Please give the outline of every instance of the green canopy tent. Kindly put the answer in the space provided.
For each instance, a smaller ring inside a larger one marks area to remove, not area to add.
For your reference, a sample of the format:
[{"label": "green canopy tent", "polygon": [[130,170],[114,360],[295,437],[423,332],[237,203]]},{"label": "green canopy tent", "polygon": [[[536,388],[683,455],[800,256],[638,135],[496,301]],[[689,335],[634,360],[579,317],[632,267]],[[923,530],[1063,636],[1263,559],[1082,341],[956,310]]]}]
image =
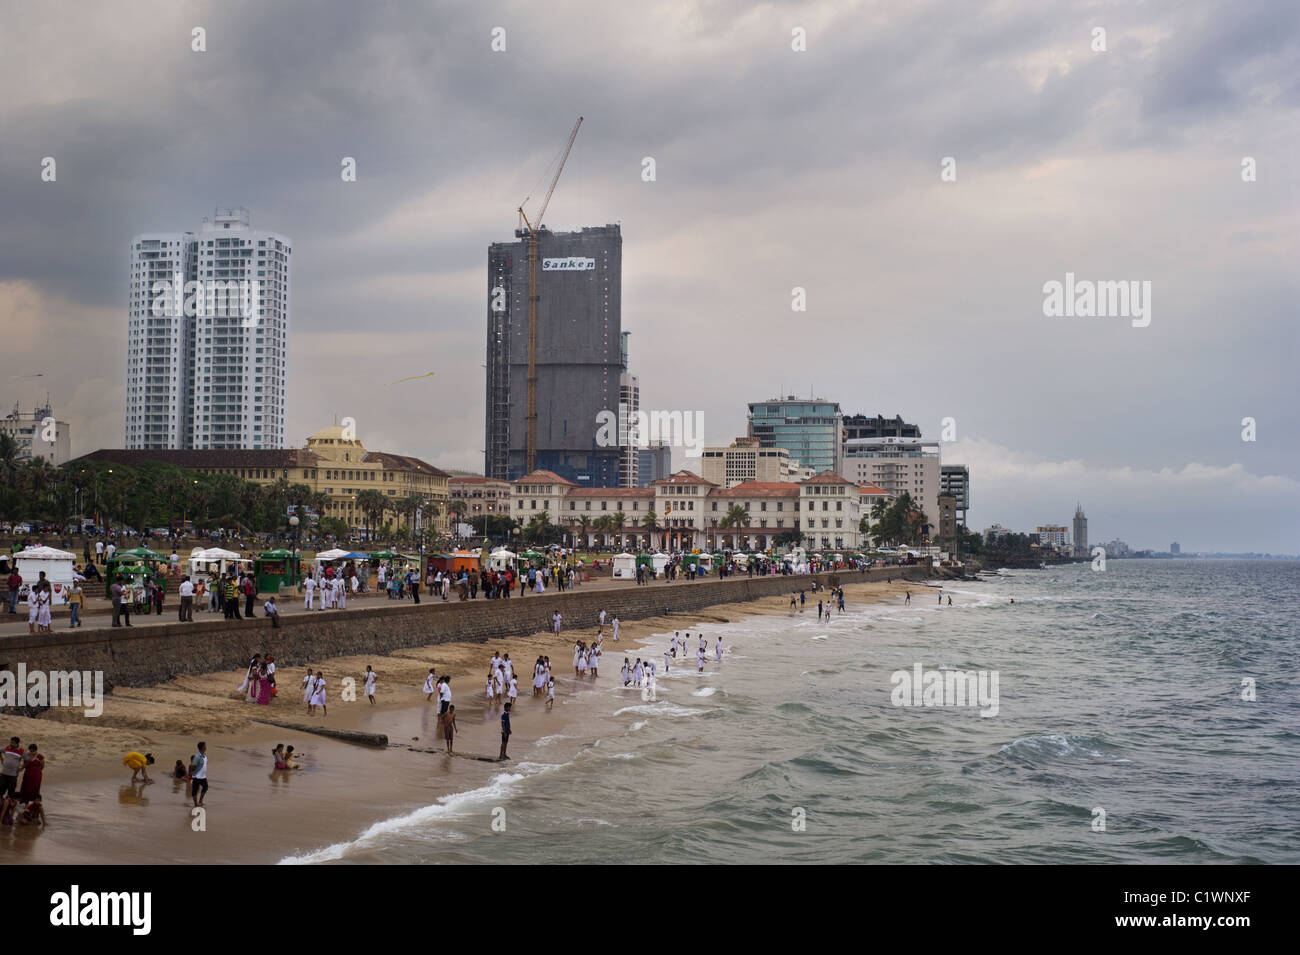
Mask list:
[{"label": "green canopy tent", "polygon": [[257,587],[259,593],[278,593],[281,585],[293,585],[296,581],[296,571],[293,552],[282,549],[275,549],[265,552],[253,560],[252,565]]}]

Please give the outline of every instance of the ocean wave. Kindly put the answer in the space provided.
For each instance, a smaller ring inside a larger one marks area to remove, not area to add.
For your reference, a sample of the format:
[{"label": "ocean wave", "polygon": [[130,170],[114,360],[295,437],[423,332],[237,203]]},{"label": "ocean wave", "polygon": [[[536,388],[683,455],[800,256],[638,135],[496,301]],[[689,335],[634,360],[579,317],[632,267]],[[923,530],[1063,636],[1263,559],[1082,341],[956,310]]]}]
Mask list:
[{"label": "ocean wave", "polygon": [[442,797],[435,803],[403,815],[380,821],[372,825],[353,840],[339,843],[303,854],[285,857],[277,864],[286,865],[318,864],[343,859],[349,852],[383,844],[389,836],[415,829],[421,829],[433,823],[442,822],[482,804],[495,802],[510,794],[531,773],[517,772],[499,774],[486,786]]},{"label": "ocean wave", "polygon": [[615,711],[613,715],[618,716],[628,713],[642,715],[678,717],[688,717],[695,716],[711,711],[705,708],[686,707],[662,701],[624,707]]},{"label": "ocean wave", "polygon": [[1126,758],[1119,756],[1111,745],[1094,737],[1069,734],[1042,734],[1019,738],[1001,747],[998,753],[1014,757],[1028,763],[1035,762],[1043,758],[1054,759],[1070,759],[1101,760],[1112,762],[1129,762]]},{"label": "ocean wave", "polygon": [[717,692],[718,688],[714,687],[704,687],[691,692],[691,695],[697,697],[708,697],[713,695]]}]

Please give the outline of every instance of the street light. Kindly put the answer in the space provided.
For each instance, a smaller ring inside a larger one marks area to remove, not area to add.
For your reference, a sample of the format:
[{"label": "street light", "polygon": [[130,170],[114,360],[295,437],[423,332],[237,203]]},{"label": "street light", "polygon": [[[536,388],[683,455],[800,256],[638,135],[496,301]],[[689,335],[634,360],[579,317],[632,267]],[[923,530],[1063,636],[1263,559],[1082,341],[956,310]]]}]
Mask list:
[{"label": "street light", "polygon": [[298,563],[299,519],[296,514],[292,514],[289,518],[289,523],[294,531],[294,538],[292,554],[291,573],[291,583],[296,587],[298,579]]}]

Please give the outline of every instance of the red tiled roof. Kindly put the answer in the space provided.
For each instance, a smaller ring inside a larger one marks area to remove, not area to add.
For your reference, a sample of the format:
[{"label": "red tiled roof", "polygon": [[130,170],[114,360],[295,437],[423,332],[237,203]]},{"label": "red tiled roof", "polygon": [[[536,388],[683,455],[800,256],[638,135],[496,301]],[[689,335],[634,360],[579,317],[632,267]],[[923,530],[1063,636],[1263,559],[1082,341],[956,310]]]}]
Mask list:
[{"label": "red tiled roof", "polygon": [[865,493],[875,495],[884,495],[888,496],[889,492],[876,485],[869,483],[862,483],[857,486]]},{"label": "red tiled roof", "polygon": [[391,470],[402,470],[413,471],[435,477],[450,477],[444,471],[418,458],[378,451],[368,451],[361,463],[379,462],[385,468]]},{"label": "red tiled roof", "polygon": [[575,483],[563,478],[554,472],[547,470],[538,469],[511,482],[514,484],[543,482],[576,487]]},{"label": "red tiled roof", "polygon": [[652,486],[680,484],[701,484],[713,487],[717,487],[717,485],[688,470],[681,470],[667,477],[651,482]]},{"label": "red tiled roof", "polygon": [[75,460],[111,463],[134,466],[154,461],[191,469],[212,468],[290,468],[317,467],[321,459],[313,450],[291,449],[188,450],[174,449],[166,450],[100,449]]},{"label": "red tiled roof", "polygon": [[721,497],[731,498],[754,497],[798,497],[800,493],[798,484],[790,482],[766,482],[748,481],[730,488],[716,488],[707,495],[712,498]]},{"label": "red tiled roof", "polygon": [[852,484],[855,483],[843,477],[832,470],[825,470],[806,480],[801,483],[808,484]]}]

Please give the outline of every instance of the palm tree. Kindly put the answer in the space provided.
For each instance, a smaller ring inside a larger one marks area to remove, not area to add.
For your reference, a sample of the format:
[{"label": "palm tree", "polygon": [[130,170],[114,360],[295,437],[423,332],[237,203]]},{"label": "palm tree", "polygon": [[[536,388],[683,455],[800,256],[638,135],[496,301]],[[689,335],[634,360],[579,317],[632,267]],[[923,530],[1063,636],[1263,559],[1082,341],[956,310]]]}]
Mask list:
[{"label": "palm tree", "polygon": [[366,541],[373,540],[374,529],[380,522],[386,501],[382,493],[374,489],[366,489],[358,493],[355,500],[356,505],[363,515],[366,525]]},{"label": "palm tree", "polygon": [[729,507],[728,511],[719,524],[719,528],[748,527],[750,523],[750,515],[746,507],[742,505],[736,504]]},{"label": "palm tree", "polygon": [[653,548],[653,536],[658,528],[656,511],[652,508],[646,514],[644,520],[644,526],[647,532],[647,538],[649,542],[649,546]]},{"label": "palm tree", "polygon": [[584,514],[576,520],[581,529],[582,548],[585,549],[588,545],[588,536],[592,526],[592,519]]}]

